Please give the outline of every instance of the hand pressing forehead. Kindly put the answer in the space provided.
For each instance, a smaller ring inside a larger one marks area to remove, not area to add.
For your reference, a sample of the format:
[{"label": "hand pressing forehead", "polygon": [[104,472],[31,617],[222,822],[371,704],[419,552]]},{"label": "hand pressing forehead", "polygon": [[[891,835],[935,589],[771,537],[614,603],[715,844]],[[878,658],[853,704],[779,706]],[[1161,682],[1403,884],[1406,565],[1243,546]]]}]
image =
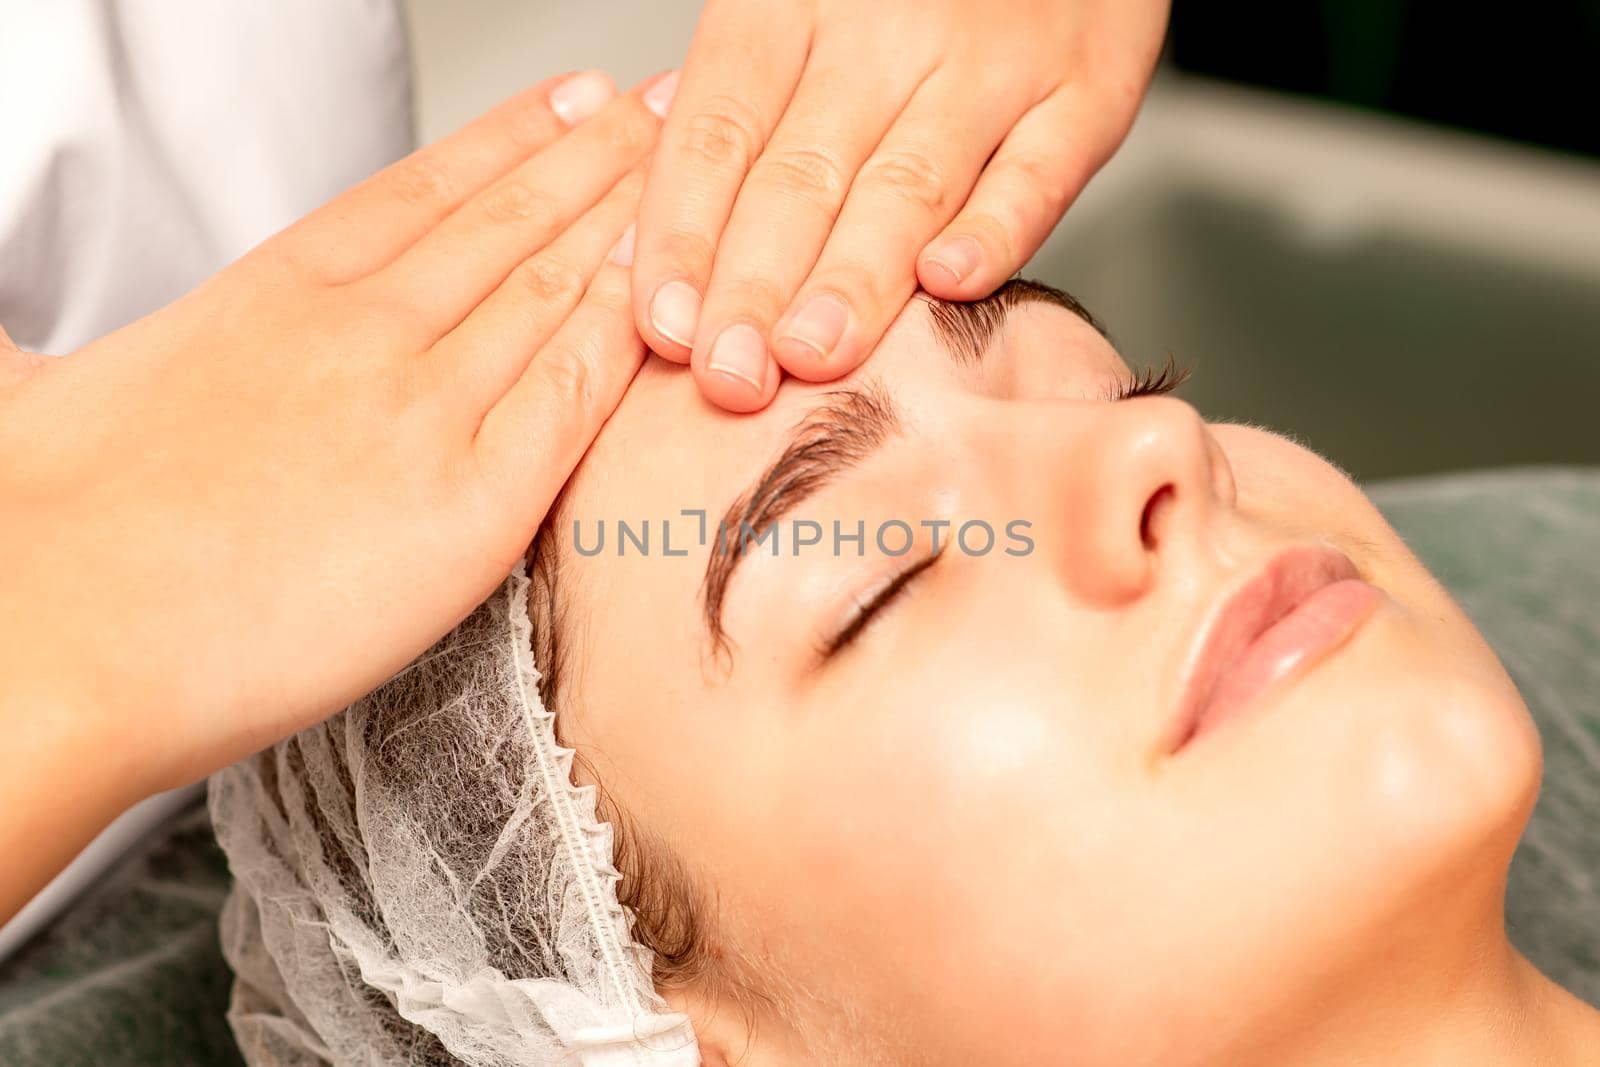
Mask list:
[{"label": "hand pressing forehead", "polygon": [[770,403],[782,376],[826,382],[850,371],[870,353],[918,285],[940,297],[966,301],[989,293],[1031,257],[1086,182],[1113,152],[1129,128],[1160,49],[1169,6],[1164,0],[893,0],[864,4],[851,0],[734,0],[706,5],[646,184],[632,292],[637,327],[655,352],[690,365],[705,397],[732,411],[753,411]]}]

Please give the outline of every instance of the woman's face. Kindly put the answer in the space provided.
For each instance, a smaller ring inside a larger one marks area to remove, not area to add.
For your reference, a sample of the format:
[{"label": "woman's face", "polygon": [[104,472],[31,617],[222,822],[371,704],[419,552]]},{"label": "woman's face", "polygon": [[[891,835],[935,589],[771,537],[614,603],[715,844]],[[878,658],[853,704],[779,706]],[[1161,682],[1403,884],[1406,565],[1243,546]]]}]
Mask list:
[{"label": "woman's face", "polygon": [[[564,730],[620,805],[688,860],[729,948],[783,976],[790,995],[845,1043],[872,1044],[897,1062],[1130,1064],[1204,1062],[1294,1039],[1312,1017],[1331,1019],[1363,975],[1407,973],[1414,945],[1497,937],[1505,867],[1537,787],[1539,745],[1518,693],[1475,629],[1347,477],[1301,445],[1256,427],[1208,424],[1177,398],[1104,399],[1129,373],[1109,343],[1072,311],[1028,293],[984,342],[999,305],[945,313],[968,328],[958,344],[934,327],[926,298],[909,304],[870,362],[840,383],[786,383],[769,411],[738,417],[707,408],[682,368],[650,361],[569,486],[559,536],[571,643]],[[1297,545],[1342,552],[1379,595],[1351,610],[1321,609],[1329,630],[1297,667],[1184,742],[1185,684],[1205,629],[1229,596]],[[783,510],[776,537],[755,543],[720,581],[715,524],[739,500],[734,516]],[[802,447],[763,492],[749,488],[784,451],[799,423]],[[617,520],[649,530],[649,552],[618,542]],[[857,610],[910,571],[898,594],[864,617]],[[779,1062],[788,1038],[777,1027],[756,1037]],[[726,643],[714,640],[708,590]]]}]

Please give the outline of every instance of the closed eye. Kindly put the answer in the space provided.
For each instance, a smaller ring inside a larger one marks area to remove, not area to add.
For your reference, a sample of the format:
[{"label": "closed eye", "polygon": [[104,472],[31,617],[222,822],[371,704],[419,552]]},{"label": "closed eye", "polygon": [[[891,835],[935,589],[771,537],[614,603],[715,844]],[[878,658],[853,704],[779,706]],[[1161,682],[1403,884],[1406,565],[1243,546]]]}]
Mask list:
[{"label": "closed eye", "polygon": [[1147,364],[1125,382],[1119,382],[1108,391],[1106,401],[1115,402],[1142,396],[1165,394],[1172,391],[1192,377],[1192,368],[1178,368],[1173,357],[1170,353],[1163,364],[1158,369]]},{"label": "closed eye", "polygon": [[[830,659],[854,642],[889,607],[897,602],[913,581],[938,560],[943,553],[942,548],[938,553],[925,557],[897,574],[886,583],[865,596],[857,605],[843,625],[822,642],[817,651],[820,659]],[[1115,402],[1145,396],[1169,393],[1192,377],[1192,368],[1179,368],[1170,353],[1158,368],[1147,364],[1125,381],[1119,382],[1107,391],[1106,401]]]},{"label": "closed eye", "polygon": [[880,617],[885,608],[896,602],[912,582],[943,555],[945,548],[941,547],[939,551],[920,560],[898,573],[886,583],[866,595],[856,606],[844,624],[823,642],[818,649],[819,658],[825,660],[834,656],[857,639],[870,624]]}]

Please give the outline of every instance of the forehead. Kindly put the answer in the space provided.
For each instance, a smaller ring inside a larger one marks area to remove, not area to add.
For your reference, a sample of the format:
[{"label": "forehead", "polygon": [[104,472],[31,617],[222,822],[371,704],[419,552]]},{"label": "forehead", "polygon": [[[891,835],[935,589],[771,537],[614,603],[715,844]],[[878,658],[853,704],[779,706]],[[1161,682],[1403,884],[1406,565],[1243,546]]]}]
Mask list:
[{"label": "forehead", "polygon": [[1034,302],[1017,305],[982,360],[952,359],[936,337],[926,299],[911,299],[863,366],[838,381],[817,384],[786,378],[769,408],[754,414],[731,414],[703,400],[687,367],[650,356],[568,484],[561,511],[569,526],[574,516],[585,522],[671,518],[686,510],[704,509],[712,523],[731,500],[781,448],[788,431],[831,392],[876,377],[898,401],[914,407],[918,399],[955,391],[1018,399],[1098,399],[1097,385],[1127,371],[1114,349],[1093,327],[1063,307]]}]

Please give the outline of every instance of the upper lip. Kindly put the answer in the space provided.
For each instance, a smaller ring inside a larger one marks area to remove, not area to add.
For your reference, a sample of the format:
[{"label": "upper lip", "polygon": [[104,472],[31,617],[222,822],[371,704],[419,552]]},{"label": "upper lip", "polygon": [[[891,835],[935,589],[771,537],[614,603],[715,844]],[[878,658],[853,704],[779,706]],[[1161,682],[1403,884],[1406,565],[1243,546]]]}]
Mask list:
[{"label": "upper lip", "polygon": [[1201,711],[1220,676],[1258,636],[1318,590],[1339,580],[1361,577],[1357,568],[1347,555],[1326,545],[1298,545],[1280,551],[1221,600],[1202,627],[1192,651],[1168,749],[1172,753],[1183,747],[1198,729]]}]

